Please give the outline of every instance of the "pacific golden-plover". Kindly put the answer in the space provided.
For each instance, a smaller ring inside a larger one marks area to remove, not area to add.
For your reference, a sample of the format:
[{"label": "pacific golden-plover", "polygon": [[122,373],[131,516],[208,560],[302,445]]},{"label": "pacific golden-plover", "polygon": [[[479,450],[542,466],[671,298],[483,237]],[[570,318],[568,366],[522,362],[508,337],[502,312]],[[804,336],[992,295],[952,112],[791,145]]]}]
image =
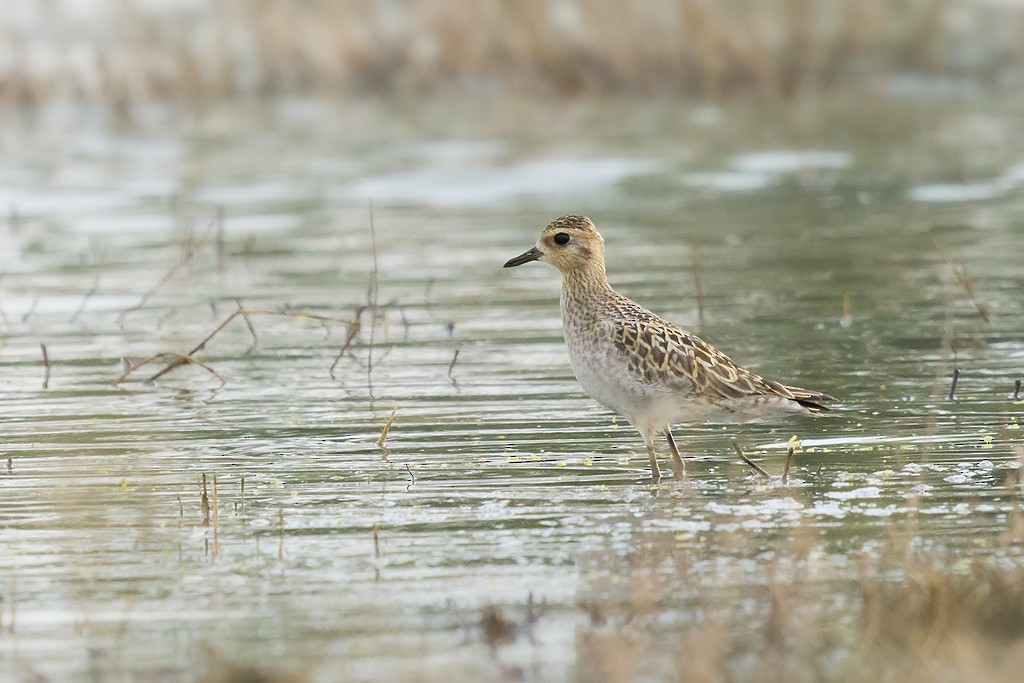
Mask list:
[{"label": "pacific golden-plover", "polygon": [[581,386],[593,399],[626,418],[640,433],[646,446],[655,483],[661,478],[654,441],[656,434],[664,434],[672,453],[674,474],[680,478],[686,469],[669,427],[675,423],[699,421],[731,421],[763,418],[781,414],[815,414],[828,409],[820,403],[835,399],[823,393],[781,384],[748,371],[698,337],[675,326],[613,290],[606,279],[603,239],[589,218],[568,214],[548,224],[533,248],[503,264],[507,268],[537,260],[551,264],[562,272],[561,316],[572,369]]}]

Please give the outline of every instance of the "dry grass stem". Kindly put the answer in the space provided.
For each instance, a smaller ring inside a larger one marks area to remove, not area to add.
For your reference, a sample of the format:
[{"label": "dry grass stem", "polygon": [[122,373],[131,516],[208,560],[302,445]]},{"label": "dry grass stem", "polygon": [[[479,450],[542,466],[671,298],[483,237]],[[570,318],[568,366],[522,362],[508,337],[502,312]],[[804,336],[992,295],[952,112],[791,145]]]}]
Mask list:
[{"label": "dry grass stem", "polygon": [[258,348],[259,344],[259,340],[251,320],[248,314],[245,310],[240,300],[236,299],[237,308],[237,312],[243,319],[252,337],[252,345],[248,351],[252,351]]},{"label": "dry grass stem", "polygon": [[772,478],[766,471],[747,457],[737,442],[733,441],[732,446],[742,461],[750,467],[760,476],[765,480],[768,481]]},{"label": "dry grass stem", "polygon": [[447,375],[454,385],[456,382],[453,376],[453,370],[458,359],[460,351],[460,349],[456,348],[447,370]]},{"label": "dry grass stem", "polygon": [[95,295],[98,290],[100,280],[99,275],[97,275],[90,289],[86,292],[77,308],[69,319],[70,324],[76,322],[84,311],[91,297]]},{"label": "dry grass stem", "polygon": [[332,380],[336,379],[335,374],[335,369],[343,356],[357,337],[361,329],[361,325],[360,318],[365,307],[360,306],[356,310],[353,320],[349,323],[346,338],[343,344],[334,359],[329,369],[329,375]]},{"label": "dry grass stem", "polygon": [[991,312],[989,307],[979,299],[975,291],[973,280],[968,273],[965,265],[955,263],[947,250],[937,243],[935,245],[952,271],[957,281],[969,299],[975,307],[979,315],[985,323],[991,323]]},{"label": "dry grass stem", "polygon": [[157,361],[171,358],[175,361],[145,381],[152,382],[175,368],[190,364],[202,368],[218,380],[221,387],[225,385],[227,381],[225,377],[208,365],[189,355],[172,352],[163,352],[138,360],[132,359],[130,363],[125,363],[126,367],[122,374],[111,383],[117,387],[139,368]]},{"label": "dry grass stem", "polygon": [[28,321],[35,312],[38,306],[39,302],[39,298],[37,297],[33,299],[33,300],[26,311],[21,318],[21,322],[24,323],[28,322]]},{"label": "dry grass stem", "polygon": [[849,328],[852,324],[851,301],[850,293],[844,292],[842,296],[842,310],[840,320],[840,326],[844,328]]},{"label": "dry grass stem", "polygon": [[[822,92],[878,82],[890,73],[921,73],[934,78],[964,78],[995,87],[1001,80],[1012,85],[1023,51],[1020,38],[1021,8],[1013,2],[883,2],[879,0],[837,0],[820,4],[803,0],[750,0],[710,3],[688,0],[632,4],[609,0],[568,0],[558,3],[503,1],[463,5],[446,0],[403,3],[399,13],[390,4],[335,0],[260,2],[221,0],[215,3],[154,3],[126,0],[109,8],[102,3],[95,14],[104,31],[68,18],[78,14],[40,9],[9,29],[10,56],[0,68],[0,101],[29,108],[72,93],[83,102],[102,101],[124,120],[144,101],[177,101],[200,107],[215,99],[287,96],[374,94],[442,94],[485,87],[499,93],[539,93],[546,96],[678,94],[717,100],[731,96],[775,102],[795,99],[806,91]],[[44,19],[53,35],[67,36],[66,44],[52,46],[36,36]],[[67,64],[67,68],[43,68],[35,56],[41,42],[48,50],[42,63]],[[79,67],[78,53],[94,54],[91,67]],[[965,62],[964,45],[972,45],[970,61]],[[17,225],[14,209],[8,220]]]},{"label": "dry grass stem", "polygon": [[160,289],[170,281],[179,270],[187,265],[194,256],[195,250],[186,247],[182,256],[175,264],[170,267],[154,286],[142,294],[138,302],[133,306],[124,310],[118,315],[117,319],[118,325],[123,324],[124,319],[130,314],[142,309],[151,297],[158,293]]},{"label": "dry grass stem", "polygon": [[227,382],[225,378],[208,366],[194,358],[195,354],[203,350],[210,341],[236,318],[241,317],[245,320],[254,339],[256,338],[249,316],[262,315],[285,316],[333,322],[352,325],[353,320],[311,313],[306,311],[245,309],[240,308],[233,312],[187,353],[162,352],[128,365],[124,371],[112,384],[117,385],[124,381],[140,367],[164,358],[175,359],[145,381],[153,382],[175,369],[188,364],[194,364],[206,370],[220,380],[222,385]]},{"label": "dry grass stem", "polygon": [[378,447],[383,449],[388,435],[395,418],[397,411],[397,405],[391,412],[383,428],[377,443]]},{"label": "dry grass stem", "polygon": [[790,468],[794,460],[795,450],[793,447],[789,447],[782,477],[782,485],[788,485]]},{"label": "dry grass stem", "polygon": [[952,375],[949,391],[947,396],[947,400],[952,401],[956,400],[956,391],[958,382],[960,375],[959,369],[954,369]]},{"label": "dry grass stem", "polygon": [[202,525],[207,527],[209,524],[210,508],[210,503],[207,488],[207,480],[206,475],[204,472],[201,476],[200,490],[201,494],[200,504],[201,508],[201,512],[203,516]]},{"label": "dry grass stem", "polygon": [[367,348],[367,382],[368,392],[372,404],[373,398],[372,371],[373,367],[373,354],[376,325],[379,312],[378,304],[379,290],[379,273],[377,247],[372,199],[369,203],[369,230],[371,246],[372,266],[368,295],[368,303],[370,314],[370,321],[369,338]]},{"label": "dry grass stem", "polygon": [[44,367],[44,375],[42,384],[42,388],[47,389],[49,384],[52,364],[45,343],[40,344],[43,365]]}]

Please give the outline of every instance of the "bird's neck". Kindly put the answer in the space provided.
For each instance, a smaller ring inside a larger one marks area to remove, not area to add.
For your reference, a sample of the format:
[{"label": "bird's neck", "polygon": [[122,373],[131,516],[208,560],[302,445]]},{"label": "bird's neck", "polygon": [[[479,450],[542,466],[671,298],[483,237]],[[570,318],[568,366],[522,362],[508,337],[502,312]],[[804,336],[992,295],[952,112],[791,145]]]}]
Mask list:
[{"label": "bird's neck", "polygon": [[561,298],[563,309],[570,303],[574,308],[582,310],[592,308],[614,293],[607,280],[603,264],[594,264],[593,267],[563,273],[562,294]]}]

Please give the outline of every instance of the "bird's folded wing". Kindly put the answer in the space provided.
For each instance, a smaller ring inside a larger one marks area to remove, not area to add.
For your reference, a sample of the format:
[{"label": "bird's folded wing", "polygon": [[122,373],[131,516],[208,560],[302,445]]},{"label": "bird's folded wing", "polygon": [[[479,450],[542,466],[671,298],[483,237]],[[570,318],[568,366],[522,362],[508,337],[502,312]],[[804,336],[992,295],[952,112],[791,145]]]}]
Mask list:
[{"label": "bird's folded wing", "polygon": [[639,382],[670,391],[689,391],[714,400],[724,400],[755,396],[778,396],[795,400],[801,398],[790,387],[768,380],[742,368],[725,355],[701,339],[660,320],[634,320],[620,319],[603,322],[611,339],[621,353],[629,368]]}]

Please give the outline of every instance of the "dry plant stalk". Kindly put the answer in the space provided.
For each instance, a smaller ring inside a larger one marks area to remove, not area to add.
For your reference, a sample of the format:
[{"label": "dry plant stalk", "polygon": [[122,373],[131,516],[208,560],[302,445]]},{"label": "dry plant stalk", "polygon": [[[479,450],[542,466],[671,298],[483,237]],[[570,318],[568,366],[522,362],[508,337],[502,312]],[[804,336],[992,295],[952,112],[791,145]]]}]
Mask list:
[{"label": "dry plant stalk", "polygon": [[964,264],[956,264],[947,250],[936,242],[936,247],[952,271],[955,277],[985,323],[991,323],[991,313],[990,308],[977,297],[974,287],[973,279],[970,277]]},{"label": "dry plant stalk", "polygon": [[[841,0],[819,4],[805,0],[753,0],[726,2],[678,0],[629,4],[616,0],[568,0],[558,3],[504,1],[466,4],[430,1],[403,4],[400,23],[388,4],[340,0],[260,2],[220,0],[216,3],[160,3],[162,10],[144,9],[141,0],[120,2],[102,33],[82,35],[56,11],[42,15],[94,55],[95,69],[32,69],[33,23],[6,36],[15,54],[0,70],[0,100],[27,108],[69,92],[106,103],[120,116],[128,119],[136,106],[151,99],[199,103],[255,94],[326,95],[367,92],[380,94],[446,92],[469,83],[483,83],[509,91],[541,92],[559,96],[587,94],[678,94],[718,100],[731,95],[774,102],[795,98],[808,87],[823,91],[897,72],[924,71],[932,76],[953,75],[991,81],[1020,59],[1020,8],[1014,3],[884,2],[880,0]],[[960,42],[974,37],[979,55],[965,68]],[[949,28],[956,22],[975,27],[969,36]],[[57,63],[73,63],[69,54],[57,51]],[[211,4],[216,11],[189,10]],[[424,41],[434,49],[421,50]]]},{"label": "dry plant stalk", "polygon": [[956,391],[958,382],[960,375],[959,369],[954,369],[952,375],[949,391],[947,396],[947,400],[952,401],[956,400]]},{"label": "dry plant stalk", "polygon": [[371,244],[372,267],[368,297],[368,304],[370,312],[370,326],[367,350],[367,382],[368,392],[372,404],[373,398],[372,373],[373,365],[373,353],[377,318],[379,311],[378,303],[379,289],[379,271],[372,199],[369,203],[369,229]]},{"label": "dry plant stalk", "polygon": [[383,428],[377,443],[378,447],[382,449],[385,447],[385,443],[391,427],[395,419],[397,411],[397,405],[391,412]]},{"label": "dry plant stalk", "polygon": [[236,318],[241,317],[245,320],[253,336],[255,345],[256,338],[254,329],[247,316],[266,315],[296,317],[335,322],[352,325],[352,320],[316,314],[305,311],[290,311],[247,309],[239,308],[232,313],[201,341],[185,354],[173,352],[162,352],[133,363],[112,383],[116,386],[124,381],[140,367],[165,358],[175,359],[145,381],[153,382],[175,369],[190,364],[199,366],[218,379],[223,387],[227,380],[213,369],[195,358],[195,354],[205,349],[207,344]]},{"label": "dry plant stalk", "polygon": [[335,374],[335,370],[342,357],[349,348],[360,332],[361,326],[360,318],[365,307],[360,305],[355,311],[353,318],[349,323],[346,338],[342,346],[335,357],[329,369],[329,375],[332,380],[336,379]]},{"label": "dry plant stalk", "polygon": [[460,350],[459,348],[456,348],[447,370],[447,376],[448,378],[457,389],[459,385],[453,375],[454,368],[459,356]]},{"label": "dry plant stalk", "polygon": [[737,442],[733,441],[732,446],[735,451],[743,462],[753,469],[757,474],[767,481],[771,480],[771,476],[762,468],[747,457]]},{"label": "dry plant stalk", "polygon": [[100,278],[98,274],[94,279],[93,284],[83,297],[83,298],[78,307],[69,319],[70,324],[76,322],[84,311],[90,298],[95,295],[98,290]]},{"label": "dry plant stalk", "polygon": [[788,485],[789,473],[794,460],[795,450],[793,447],[789,447],[782,477],[782,485]]},{"label": "dry plant stalk", "polygon": [[49,384],[52,364],[48,354],[47,346],[42,342],[40,345],[44,370],[44,375],[42,384],[42,388],[47,389]]},{"label": "dry plant stalk", "polygon": [[201,497],[200,504],[203,517],[202,526],[209,526],[210,507],[210,503],[207,491],[207,482],[206,475],[204,472],[201,476],[201,485],[200,483]]}]

